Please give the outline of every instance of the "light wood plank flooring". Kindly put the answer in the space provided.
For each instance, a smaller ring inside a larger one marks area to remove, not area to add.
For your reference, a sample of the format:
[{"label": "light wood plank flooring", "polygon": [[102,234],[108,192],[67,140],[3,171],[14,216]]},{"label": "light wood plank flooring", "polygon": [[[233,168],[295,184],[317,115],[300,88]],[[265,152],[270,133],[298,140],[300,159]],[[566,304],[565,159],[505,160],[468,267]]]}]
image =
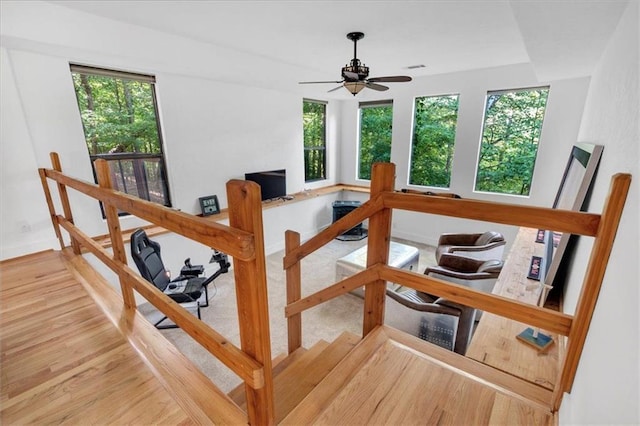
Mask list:
[{"label": "light wood plank flooring", "polygon": [[192,424],[192,420],[163,387],[150,370],[68,270],[60,252],[48,251],[0,263],[0,315],[1,363],[0,424],[69,424]]}]

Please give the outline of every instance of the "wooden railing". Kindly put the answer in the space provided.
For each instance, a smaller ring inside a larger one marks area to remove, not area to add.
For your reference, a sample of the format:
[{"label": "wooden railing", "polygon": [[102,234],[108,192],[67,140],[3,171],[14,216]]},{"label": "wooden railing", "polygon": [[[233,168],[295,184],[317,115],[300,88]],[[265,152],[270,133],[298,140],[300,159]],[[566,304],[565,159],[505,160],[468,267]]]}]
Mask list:
[{"label": "wooden railing", "polygon": [[[61,228],[69,233],[73,252],[79,256],[82,249],[88,250],[118,275],[125,309],[136,310],[134,290],[141,295],[241,378],[245,383],[249,424],[272,424],[274,420],[273,388],[265,261],[260,193],[256,183],[234,180],[227,183],[227,197],[229,201],[229,226],[161,206],[111,189],[108,166],[105,160],[96,160],[95,164],[99,185],[66,176],[62,171],[58,154],[51,153],[53,168],[39,170],[54,229],[62,250],[65,246]],[[240,331],[240,348],[185,310],[128,266],[118,214],[118,210],[127,212],[173,232],[233,256]],[[72,188],[103,203],[110,235],[112,252],[106,250],[74,224],[67,188]],[[47,178],[56,182],[64,215],[56,213]]]},{"label": "wooden railing", "polygon": [[[363,337],[384,322],[386,281],[392,282],[540,328],[568,337],[565,354],[549,409],[555,412],[559,408],[564,392],[570,391],[620,219],[631,179],[627,173],[613,176],[609,195],[601,214],[580,212],[488,202],[400,193],[393,191],[395,166],[389,163],[378,163],[373,166],[370,200],[303,244],[298,233],[290,230],[286,232],[284,266],[287,282],[287,305],[284,311],[288,321],[288,348],[290,353],[300,347],[302,339],[301,312],[360,287],[365,286],[363,321]],[[388,266],[392,209],[397,209],[563,232],[595,237],[579,300],[574,316],[475,290],[464,286],[436,279],[420,274]],[[368,217],[369,231],[366,269],[313,294],[301,298],[301,260]]]}]

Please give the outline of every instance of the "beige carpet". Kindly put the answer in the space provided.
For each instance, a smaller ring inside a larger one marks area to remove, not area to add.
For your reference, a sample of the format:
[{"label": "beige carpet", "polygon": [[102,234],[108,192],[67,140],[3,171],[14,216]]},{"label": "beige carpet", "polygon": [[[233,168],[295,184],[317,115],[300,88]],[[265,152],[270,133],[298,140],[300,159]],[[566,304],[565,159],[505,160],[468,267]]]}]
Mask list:
[{"label": "beige carpet", "polygon": [[[303,313],[303,346],[308,348],[321,339],[331,342],[343,331],[349,331],[360,336],[362,332],[362,299],[351,294],[347,294],[327,302]],[[224,336],[235,345],[239,345],[239,335],[235,295],[234,275],[232,270],[222,275],[209,286],[209,306],[201,309],[202,320]],[[333,241],[302,261],[302,293],[303,297],[334,283],[335,279],[335,263],[337,259],[367,244],[367,239],[359,241]],[[287,333],[284,309],[286,298],[285,276],[282,266],[283,251],[267,256],[267,270],[272,356],[287,352]],[[223,391],[228,392],[240,383],[240,379],[180,329],[161,330],[170,341],[190,359]],[[433,248],[419,243],[393,239],[399,242],[417,247],[420,251],[419,271],[423,271],[425,267],[435,263]],[[157,313],[149,304],[139,305],[139,310],[153,320]]]}]

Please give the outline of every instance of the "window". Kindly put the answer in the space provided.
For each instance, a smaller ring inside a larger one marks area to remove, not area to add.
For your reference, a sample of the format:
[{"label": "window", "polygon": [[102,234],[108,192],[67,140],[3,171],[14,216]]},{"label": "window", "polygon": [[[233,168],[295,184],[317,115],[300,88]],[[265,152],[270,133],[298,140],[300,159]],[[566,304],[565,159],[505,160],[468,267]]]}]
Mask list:
[{"label": "window", "polygon": [[92,165],[95,159],[105,159],[110,167],[113,188],[131,195],[170,207],[170,201],[163,154],[160,124],[158,119],[154,77],[150,76],[75,65],[70,66],[87,145]]},{"label": "window", "polygon": [[326,179],[326,102],[307,100],[303,100],[303,121],[304,143],[304,152],[305,182]]},{"label": "window", "polygon": [[415,110],[414,127],[409,178],[409,183],[415,185],[428,186],[446,188],[450,186],[451,169],[453,157],[458,106],[458,95],[445,95],[443,96],[420,97],[415,99]]},{"label": "window", "polygon": [[392,101],[377,101],[375,102],[364,102],[360,103],[360,138],[358,168],[358,179],[371,180],[371,167],[374,162],[389,162],[391,155],[392,123],[393,110],[392,109]]},{"label": "window", "polygon": [[477,168],[475,190],[489,192],[520,195],[529,195],[549,88],[543,87],[529,89],[494,92],[488,92],[486,100],[485,115],[481,144]]}]

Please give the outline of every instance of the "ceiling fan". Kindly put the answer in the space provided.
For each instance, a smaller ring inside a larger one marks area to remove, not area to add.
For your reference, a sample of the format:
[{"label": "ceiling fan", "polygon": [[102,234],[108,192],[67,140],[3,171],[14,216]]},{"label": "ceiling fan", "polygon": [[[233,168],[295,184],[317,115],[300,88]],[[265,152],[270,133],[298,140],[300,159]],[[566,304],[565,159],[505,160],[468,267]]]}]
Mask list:
[{"label": "ceiling fan", "polygon": [[337,83],[341,83],[341,85],[327,92],[332,92],[344,87],[355,96],[365,87],[379,91],[387,91],[389,87],[379,84],[379,82],[408,82],[413,79],[408,76],[397,76],[375,77],[369,78],[369,67],[363,65],[357,57],[357,41],[365,37],[363,32],[349,32],[346,37],[354,42],[354,56],[350,63],[346,65],[342,68],[341,73],[343,80],[337,81],[327,81],[301,82],[298,84],[314,84]]}]

